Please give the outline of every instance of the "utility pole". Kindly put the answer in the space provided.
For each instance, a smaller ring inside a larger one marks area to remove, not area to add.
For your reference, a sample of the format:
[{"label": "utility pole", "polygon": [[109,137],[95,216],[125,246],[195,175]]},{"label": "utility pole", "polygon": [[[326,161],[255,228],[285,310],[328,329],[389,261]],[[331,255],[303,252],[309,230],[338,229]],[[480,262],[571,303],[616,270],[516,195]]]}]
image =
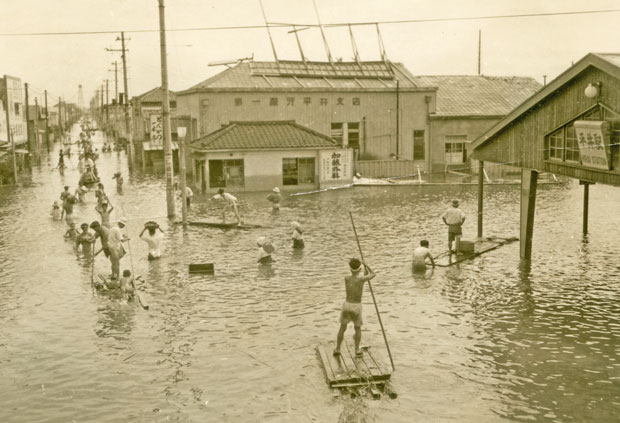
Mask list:
[{"label": "utility pole", "polygon": [[123,70],[124,88],[124,96],[125,118],[125,123],[129,146],[129,159],[128,164],[131,168],[135,159],[135,153],[134,149],[131,119],[132,119],[131,113],[129,109],[129,97],[128,88],[127,73],[126,56],[125,39],[124,32],[121,32],[121,42]]},{"label": "utility pole", "polygon": [[168,84],[168,78],[166,48],[164,0],[158,0],[159,4],[160,40],[161,69],[163,97],[162,112],[163,128],[164,160],[166,179],[166,191],[167,209],[168,217],[171,218],[175,216],[175,203],[173,177],[173,165],[171,141],[170,116],[170,110]]},{"label": "utility pole", "polygon": [[47,90],[44,90],[45,108],[45,123],[46,139],[46,143],[48,151],[48,153],[50,149],[49,136],[49,123],[48,118],[49,120],[48,103]]},{"label": "utility pole", "polygon": [[107,79],[105,80],[106,84],[106,90],[105,109],[105,113],[106,119],[105,117],[106,125],[106,131],[109,126],[109,80]]},{"label": "utility pole", "polygon": [[16,155],[15,148],[14,137],[12,137],[10,122],[10,113],[9,109],[10,105],[9,96],[9,88],[8,79],[5,74],[4,82],[6,89],[6,108],[5,106],[6,113],[7,135],[7,141],[11,142],[12,148],[13,169],[14,177],[14,183],[16,184],[18,183],[17,168]]},{"label": "utility pole", "polygon": [[58,100],[58,124],[62,134],[63,127],[62,122],[62,118],[61,109],[62,111],[61,104],[61,97],[59,97]]},{"label": "utility pole", "polygon": [[31,141],[30,133],[29,128],[29,96],[28,83],[24,83],[25,95],[25,106],[26,128],[26,132],[28,149],[30,153],[33,153],[33,147]]},{"label": "utility pole", "polygon": [[104,123],[104,87],[102,83],[101,88],[101,122],[102,122],[101,126],[103,129]]},{"label": "utility pole", "polygon": [[481,30],[479,30],[478,45],[478,75],[481,75]]},{"label": "utility pole", "polygon": [[38,126],[38,122],[40,114],[39,106],[38,101],[38,97],[35,96],[35,116],[33,128],[34,136],[34,140],[36,144],[36,150],[37,163],[40,164],[40,144],[38,134],[39,136]]}]

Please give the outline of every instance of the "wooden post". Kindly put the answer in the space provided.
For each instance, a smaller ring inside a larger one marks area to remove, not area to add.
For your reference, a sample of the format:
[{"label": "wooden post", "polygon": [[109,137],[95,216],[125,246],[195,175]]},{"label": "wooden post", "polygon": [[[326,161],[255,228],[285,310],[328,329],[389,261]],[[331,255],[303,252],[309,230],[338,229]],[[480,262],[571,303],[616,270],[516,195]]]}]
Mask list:
[{"label": "wooden post", "polygon": [[161,65],[162,88],[163,94],[162,114],[163,126],[164,161],[166,180],[167,213],[169,217],[175,217],[175,212],[174,184],[173,177],[173,164],[171,140],[170,110],[168,84],[168,77],[166,49],[165,17],[164,8],[164,0],[159,0],[160,45]]},{"label": "wooden post", "polygon": [[396,139],[396,157],[398,160],[400,153],[400,117],[400,95],[399,82],[397,79],[396,84]]},{"label": "wooden post", "polygon": [[534,225],[535,208],[538,172],[534,170],[522,169],[521,182],[521,200],[520,223],[520,255],[522,259],[528,260],[531,258],[532,246],[532,241]]},{"label": "wooden post", "polygon": [[48,153],[50,149],[49,134],[49,120],[48,103],[47,90],[44,90],[45,108],[45,125],[46,143],[48,151]]},{"label": "wooden post", "polygon": [[478,206],[477,233],[477,237],[480,238],[483,236],[483,196],[484,190],[483,186],[484,180],[484,162],[479,160],[478,179]]},{"label": "wooden post", "polygon": [[14,172],[14,184],[18,183],[17,165],[14,138],[12,134],[10,123],[10,105],[9,86],[8,79],[5,74],[4,81],[6,92],[6,108],[5,106],[6,114],[7,136],[7,140],[12,146],[13,174]]},{"label": "wooden post", "polygon": [[26,128],[26,132],[28,149],[30,153],[34,154],[32,142],[30,135],[29,126],[29,122],[30,118],[29,113],[29,96],[28,83],[24,83],[25,95],[25,106]]},{"label": "wooden post", "polygon": [[187,224],[187,209],[186,176],[186,172],[185,149],[185,140],[186,132],[183,136],[179,136],[178,141],[179,165],[181,197],[182,197],[182,222],[185,227]]},{"label": "wooden post", "polygon": [[131,167],[133,166],[135,153],[133,141],[132,127],[131,120],[132,118],[129,103],[128,83],[127,78],[126,52],[124,32],[121,32],[122,54],[123,73],[124,85],[124,102],[125,120],[125,124],[127,139],[129,146],[129,155],[128,166]]},{"label": "wooden post", "polygon": [[588,182],[582,181],[584,187],[583,210],[583,235],[587,235],[588,233],[588,218],[589,196],[589,186],[590,184]]}]

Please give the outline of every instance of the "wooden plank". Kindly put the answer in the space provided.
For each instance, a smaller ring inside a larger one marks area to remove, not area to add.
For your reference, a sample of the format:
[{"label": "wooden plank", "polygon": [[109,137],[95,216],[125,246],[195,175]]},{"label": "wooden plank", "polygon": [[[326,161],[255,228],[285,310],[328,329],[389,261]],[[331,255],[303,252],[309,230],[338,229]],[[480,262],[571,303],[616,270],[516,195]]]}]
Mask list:
[{"label": "wooden plank", "polygon": [[214,267],[213,263],[204,263],[202,264],[189,264],[189,273],[192,274],[202,274],[204,273],[209,274],[213,274],[214,272]]},{"label": "wooden plank", "polygon": [[494,249],[518,240],[516,237],[509,238],[487,237],[487,238],[475,241],[475,249],[473,253],[463,254],[459,253],[454,259],[449,255],[439,254],[435,260],[435,265],[438,267],[447,267],[468,260],[470,260]]},{"label": "wooden plank", "polygon": [[241,223],[243,224],[231,223],[214,222],[200,221],[188,221],[188,224],[192,226],[197,226],[210,227],[224,229],[245,229],[262,228],[262,225],[253,224],[249,224]]},{"label": "wooden plank", "polygon": [[323,366],[324,373],[326,377],[327,381],[330,386],[337,381],[337,380],[332,367],[328,356],[325,350],[325,345],[319,344],[316,349],[322,362]]}]

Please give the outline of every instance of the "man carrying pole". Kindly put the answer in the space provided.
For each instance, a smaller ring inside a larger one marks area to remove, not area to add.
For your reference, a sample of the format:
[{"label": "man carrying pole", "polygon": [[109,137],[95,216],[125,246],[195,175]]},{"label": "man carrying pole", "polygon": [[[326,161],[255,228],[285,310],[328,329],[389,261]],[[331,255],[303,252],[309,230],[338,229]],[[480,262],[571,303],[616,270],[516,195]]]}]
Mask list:
[{"label": "man carrying pole", "polygon": [[349,322],[353,322],[355,333],[354,338],[356,355],[361,357],[362,353],[360,348],[362,319],[362,308],[361,299],[365,282],[370,280],[376,276],[369,267],[364,264],[365,271],[363,276],[359,276],[362,268],[362,264],[359,259],[354,258],[349,261],[351,275],[345,277],[346,300],[343,305],[340,316],[340,328],[337,335],[337,345],[332,355],[339,356],[342,342]]}]

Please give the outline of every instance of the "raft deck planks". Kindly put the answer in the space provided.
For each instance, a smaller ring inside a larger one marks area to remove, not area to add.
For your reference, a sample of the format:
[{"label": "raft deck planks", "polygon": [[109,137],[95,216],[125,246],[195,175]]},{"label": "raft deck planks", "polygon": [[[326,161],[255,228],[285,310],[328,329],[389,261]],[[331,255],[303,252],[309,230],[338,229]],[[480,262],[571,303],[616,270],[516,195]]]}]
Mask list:
[{"label": "raft deck planks", "polygon": [[435,265],[438,267],[447,267],[476,257],[487,252],[495,249],[499,247],[519,240],[515,237],[510,238],[490,237],[483,237],[475,240],[474,252],[468,253],[448,254],[448,252],[443,253],[435,259]]},{"label": "raft deck planks", "polygon": [[354,347],[347,342],[343,342],[341,350],[341,355],[337,357],[333,356],[334,343],[318,345],[316,349],[320,359],[328,385],[332,388],[363,386],[373,383],[386,383],[391,377],[391,372],[388,366],[384,364],[374,356],[369,349],[363,349],[363,357],[356,357],[354,351]]},{"label": "raft deck planks", "polygon": [[202,221],[188,221],[187,223],[192,226],[196,226],[209,227],[224,229],[248,229],[261,228],[264,226],[253,224],[249,224],[241,223],[243,224],[231,223],[212,222]]}]

